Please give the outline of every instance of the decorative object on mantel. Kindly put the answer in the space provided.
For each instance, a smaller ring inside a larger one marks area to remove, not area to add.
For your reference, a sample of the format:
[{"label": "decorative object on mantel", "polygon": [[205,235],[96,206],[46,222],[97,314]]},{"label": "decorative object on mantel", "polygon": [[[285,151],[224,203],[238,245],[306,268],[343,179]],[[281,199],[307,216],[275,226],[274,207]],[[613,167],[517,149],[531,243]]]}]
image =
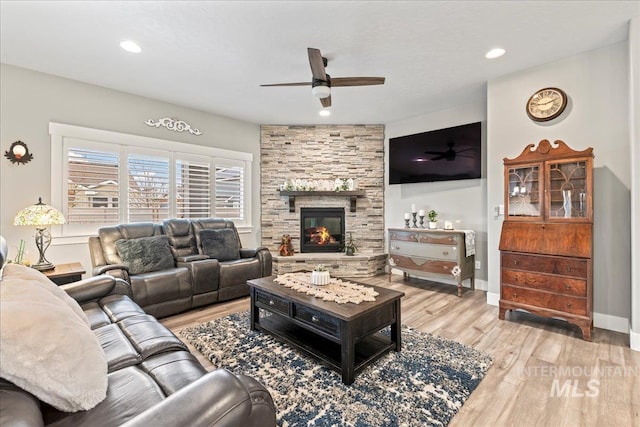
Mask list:
[{"label": "decorative object on mantel", "polygon": [[353,256],[357,250],[358,249],[353,240],[352,236],[352,232],[348,232],[349,236],[347,241],[346,242],[344,247],[345,255],[349,256]]},{"label": "decorative object on mantel", "polygon": [[344,191],[353,191],[357,190],[357,182],[352,178],[337,178],[334,180],[317,180],[295,179],[287,179],[284,183],[280,185],[279,191],[333,191],[337,192]]},{"label": "decorative object on mantel", "polygon": [[280,256],[293,256],[294,254],[294,250],[292,240],[289,234],[282,236],[281,244],[279,248],[279,252]]},{"label": "decorative object on mantel", "polygon": [[404,216],[405,224],[405,228],[410,228],[410,223],[411,215],[409,213],[405,213]]},{"label": "decorative object on mantel", "polygon": [[428,223],[428,228],[431,229],[436,229],[437,227],[437,217],[438,215],[436,211],[434,210],[430,210],[428,213],[429,222]]},{"label": "decorative object on mantel", "polygon": [[422,209],[421,208],[418,212],[418,216],[420,219],[420,228],[424,228],[424,223],[425,211]]},{"label": "decorative object on mantel", "polygon": [[4,156],[11,161],[11,163],[23,164],[27,163],[33,159],[33,155],[29,151],[27,146],[24,142],[20,141],[16,141],[10,146],[9,150],[5,151]]},{"label": "decorative object on mantel", "polygon": [[172,118],[165,117],[167,118],[162,118],[155,122],[151,119],[146,120],[144,123],[151,127],[164,127],[169,130],[179,132],[188,131],[190,134],[198,136],[203,134],[199,129],[193,128],[189,124],[184,121]]},{"label": "decorative object on mantel", "polygon": [[311,273],[303,272],[280,274],[273,281],[293,290],[320,298],[324,301],[332,301],[341,304],[351,303],[356,304],[366,301],[375,301],[375,297],[379,294],[373,288],[335,278],[330,278],[327,285],[320,287],[313,285],[311,281]]},{"label": "decorative object on mantel", "polygon": [[318,286],[323,286],[328,284],[330,279],[330,273],[323,264],[318,264],[311,273],[311,284]]},{"label": "decorative object on mantel", "polygon": [[39,261],[32,267],[40,271],[50,270],[56,267],[45,258],[45,252],[51,242],[51,236],[47,228],[49,225],[59,225],[65,223],[65,219],[62,213],[54,207],[44,204],[40,197],[38,203],[30,206],[18,212],[14,219],[14,225],[21,225],[34,226],[37,231],[35,238],[36,245],[39,252]]}]

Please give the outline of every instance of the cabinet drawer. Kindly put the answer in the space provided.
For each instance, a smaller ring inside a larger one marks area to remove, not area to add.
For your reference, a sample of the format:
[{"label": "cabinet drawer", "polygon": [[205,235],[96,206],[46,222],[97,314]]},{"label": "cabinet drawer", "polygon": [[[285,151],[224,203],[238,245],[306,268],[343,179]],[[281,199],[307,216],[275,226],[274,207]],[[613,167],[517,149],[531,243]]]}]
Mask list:
[{"label": "cabinet drawer", "polygon": [[444,274],[450,274],[452,268],[457,265],[457,262],[429,259],[414,256],[412,257],[401,255],[394,255],[391,257],[396,267],[426,272]]},{"label": "cabinet drawer", "polygon": [[456,246],[436,244],[429,244],[399,241],[390,241],[390,253],[411,256],[416,256],[426,258],[457,261],[458,259],[458,251]]},{"label": "cabinet drawer", "polygon": [[302,305],[295,305],[295,309],[294,318],[302,321],[310,325],[314,328],[325,332],[335,337],[339,337],[339,323],[337,319],[329,316],[326,314]]},{"label": "cabinet drawer", "polygon": [[525,255],[517,253],[503,252],[501,256],[501,264],[502,268],[506,268],[527,271],[568,276],[587,279],[587,260],[549,256],[533,255]]},{"label": "cabinet drawer", "polygon": [[586,281],[584,280],[558,276],[507,269],[502,269],[501,277],[503,284],[526,287],[554,292],[561,294],[582,297],[587,297],[586,285]]},{"label": "cabinet drawer", "polygon": [[426,243],[448,245],[457,245],[461,234],[457,233],[430,231],[390,230],[389,233],[389,241],[400,241],[420,243]]},{"label": "cabinet drawer", "polygon": [[556,294],[528,289],[515,287],[503,284],[501,287],[501,299],[509,301],[544,308],[550,309],[562,312],[579,315],[587,315],[587,309],[586,298],[581,298]]},{"label": "cabinet drawer", "polygon": [[260,291],[256,291],[256,301],[264,306],[268,307],[268,309],[272,311],[281,313],[289,317],[289,305],[290,303],[286,300],[274,295]]}]

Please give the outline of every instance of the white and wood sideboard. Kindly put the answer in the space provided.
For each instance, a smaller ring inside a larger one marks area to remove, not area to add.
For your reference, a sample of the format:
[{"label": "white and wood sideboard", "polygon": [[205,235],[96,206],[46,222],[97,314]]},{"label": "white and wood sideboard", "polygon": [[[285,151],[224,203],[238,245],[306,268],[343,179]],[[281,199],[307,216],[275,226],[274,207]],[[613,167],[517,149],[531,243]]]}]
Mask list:
[{"label": "white and wood sideboard", "polygon": [[440,230],[409,228],[389,228],[389,252],[390,276],[392,268],[403,271],[405,279],[411,275],[423,277],[449,278],[457,281],[458,297],[462,297],[463,281],[469,279],[469,288],[474,290],[475,242],[475,233],[470,230]]}]

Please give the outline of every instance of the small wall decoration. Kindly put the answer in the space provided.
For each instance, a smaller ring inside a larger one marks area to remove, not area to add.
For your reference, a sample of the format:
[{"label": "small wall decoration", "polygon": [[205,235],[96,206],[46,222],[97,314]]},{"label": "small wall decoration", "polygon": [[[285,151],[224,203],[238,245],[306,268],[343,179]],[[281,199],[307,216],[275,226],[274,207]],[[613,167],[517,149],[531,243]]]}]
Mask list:
[{"label": "small wall decoration", "polygon": [[21,164],[25,164],[33,159],[33,155],[29,151],[27,146],[24,142],[20,141],[15,141],[10,147],[8,151],[5,151],[4,156],[8,159],[13,163]]},{"label": "small wall decoration", "polygon": [[151,127],[164,127],[171,131],[180,132],[187,131],[191,134],[197,136],[202,135],[201,131],[193,127],[184,121],[172,118],[166,118],[162,118],[157,121],[150,119],[146,120],[144,123]]}]

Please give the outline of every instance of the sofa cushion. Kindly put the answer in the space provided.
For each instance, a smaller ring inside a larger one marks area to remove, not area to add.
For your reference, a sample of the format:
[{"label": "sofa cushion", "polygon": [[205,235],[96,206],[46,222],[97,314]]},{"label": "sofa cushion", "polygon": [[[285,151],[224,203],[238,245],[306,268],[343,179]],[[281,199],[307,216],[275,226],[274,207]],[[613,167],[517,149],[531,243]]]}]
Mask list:
[{"label": "sofa cushion", "polygon": [[116,247],[123,264],[129,268],[129,273],[133,275],[138,274],[168,269],[175,267],[174,261],[167,236],[162,235],[160,236],[153,236],[134,239],[120,239],[116,241]]},{"label": "sofa cushion", "polygon": [[62,299],[53,297],[51,292],[46,289],[48,279],[42,274],[26,280],[19,274],[10,274],[11,269],[4,272],[0,287],[0,375],[41,400],[63,411],[72,412],[91,409],[105,398],[107,390],[107,364],[104,353],[96,337],[87,324]]},{"label": "sofa cushion", "polygon": [[202,253],[207,255],[220,261],[226,261],[235,260],[240,258],[240,245],[233,229],[226,228],[224,229],[206,229],[199,232]]}]

